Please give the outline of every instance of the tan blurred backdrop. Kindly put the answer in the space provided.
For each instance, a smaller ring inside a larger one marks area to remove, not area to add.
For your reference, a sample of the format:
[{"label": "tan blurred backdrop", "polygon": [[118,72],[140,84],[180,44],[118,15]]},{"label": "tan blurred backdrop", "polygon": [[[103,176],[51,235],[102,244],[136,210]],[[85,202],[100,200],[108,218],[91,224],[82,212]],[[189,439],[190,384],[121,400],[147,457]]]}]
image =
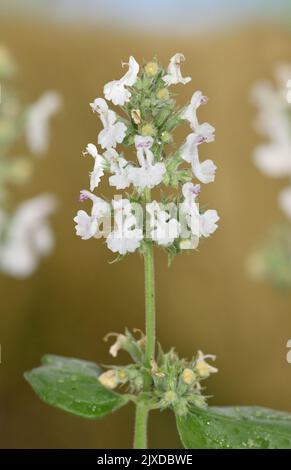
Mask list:
[{"label": "tan blurred backdrop", "polygon": [[[18,191],[17,197],[29,196],[45,191],[57,193],[60,207],[54,221],[57,241],[55,251],[29,280],[19,281],[0,275],[1,297],[0,340],[2,347],[2,363],[0,367],[0,447],[20,447],[71,448],[76,447],[119,448],[131,446],[133,430],[133,408],[129,406],[111,416],[96,422],[86,421],[50,408],[39,401],[22,377],[23,371],[37,365],[41,356],[47,352],[93,360],[101,363],[112,362],[102,338],[109,331],[122,331],[125,326],[143,328],[143,262],[137,254],[129,256],[121,263],[109,265],[112,255],[100,241],[83,241],[75,236],[73,218],[80,205],[78,201],[79,190],[87,187],[90,162],[81,158],[81,152],[87,143],[95,141],[100,122],[90,111],[88,103],[101,93],[103,84],[120,75],[120,62],[132,54],[139,61],[157,56],[166,65],[170,56],[177,52],[183,52],[187,58],[184,73],[193,77],[191,84],[178,90],[180,102],[189,99],[194,89],[202,89],[210,98],[209,105],[201,110],[201,117],[216,126],[216,142],[203,149],[204,155],[212,157],[218,167],[216,183],[203,188],[201,202],[219,211],[221,218],[219,230],[199,247],[199,251],[177,257],[169,270],[163,253],[156,252],[158,336],[165,349],[174,345],[182,356],[190,356],[199,348],[208,353],[216,353],[219,372],[207,382],[207,393],[214,396],[209,403],[222,405],[255,404],[291,411],[291,366],[286,363],[286,342],[291,336],[291,293],[278,291],[266,284],[256,284],[249,280],[244,270],[245,258],[273,222],[281,218],[276,202],[277,191],[281,183],[263,177],[252,164],[251,153],[259,140],[252,127],[254,110],[249,102],[250,87],[256,80],[271,76],[274,64],[279,61],[291,61],[291,31],[272,25],[258,26],[206,37],[156,37],[116,31],[98,27],[86,29],[0,19],[1,39],[14,55],[18,65],[18,73],[14,83],[24,100],[31,101],[46,89],[57,89],[64,97],[64,108],[53,123],[53,136],[48,157],[36,165],[33,183],[24,191]],[[150,447],[180,447],[171,413],[152,413],[150,428]],[[118,361],[123,362],[128,358],[121,355]],[[101,192],[106,193],[106,187],[102,185]]]}]

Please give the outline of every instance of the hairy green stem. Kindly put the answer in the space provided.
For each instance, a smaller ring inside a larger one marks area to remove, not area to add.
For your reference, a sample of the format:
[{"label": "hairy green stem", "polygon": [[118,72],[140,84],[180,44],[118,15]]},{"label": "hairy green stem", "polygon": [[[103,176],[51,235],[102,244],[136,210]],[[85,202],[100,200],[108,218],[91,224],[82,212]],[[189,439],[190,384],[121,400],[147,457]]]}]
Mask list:
[{"label": "hairy green stem", "polygon": [[134,441],[134,449],[147,449],[147,431],[148,417],[149,411],[147,406],[145,402],[142,401],[137,403],[136,410],[135,420]]},{"label": "hairy green stem", "polygon": [[[149,370],[151,366],[151,362],[155,356],[156,330],[155,299],[154,257],[153,248],[151,241],[145,245],[144,254],[145,298],[145,329],[146,333],[145,356],[145,367]],[[149,407],[143,398],[137,403],[136,410],[135,427],[134,448],[142,449],[147,448],[147,426],[149,410]],[[144,393],[149,392],[152,384],[152,379],[149,373],[147,371],[144,376]],[[150,192],[148,189],[145,193],[145,201],[146,203],[150,202]]]}]

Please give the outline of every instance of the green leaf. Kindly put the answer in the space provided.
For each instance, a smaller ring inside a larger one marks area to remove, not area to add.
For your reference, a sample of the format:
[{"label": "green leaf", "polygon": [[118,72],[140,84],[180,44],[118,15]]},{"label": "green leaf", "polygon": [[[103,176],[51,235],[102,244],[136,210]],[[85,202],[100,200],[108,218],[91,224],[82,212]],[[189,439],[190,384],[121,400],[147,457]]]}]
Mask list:
[{"label": "green leaf", "polygon": [[186,415],[180,416],[176,415],[177,425],[181,440],[185,448],[192,449],[283,449],[291,449],[291,413],[276,411],[260,407],[211,407],[204,409],[193,407]]},{"label": "green leaf", "polygon": [[125,395],[118,394],[102,386],[98,379],[101,370],[98,365],[91,362],[51,355],[45,355],[42,360],[43,365],[30,371],[25,373],[24,376],[41,400],[48,404],[82,417],[90,419],[94,419],[99,418],[119,408],[127,403],[128,399]]}]

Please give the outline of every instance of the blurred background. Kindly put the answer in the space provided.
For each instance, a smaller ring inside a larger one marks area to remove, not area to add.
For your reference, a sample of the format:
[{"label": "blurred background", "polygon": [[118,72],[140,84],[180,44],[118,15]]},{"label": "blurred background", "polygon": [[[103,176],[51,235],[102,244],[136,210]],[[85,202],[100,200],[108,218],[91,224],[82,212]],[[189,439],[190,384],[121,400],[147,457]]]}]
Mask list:
[{"label": "blurred background", "polygon": [[[2,357],[0,368],[0,444],[2,448],[131,448],[133,432],[133,407],[129,406],[101,421],[86,421],[43,405],[23,379],[23,371],[36,366],[45,352],[109,363],[108,345],[101,340],[108,331],[122,332],[125,326],[143,328],[144,309],[142,260],[137,254],[127,257],[122,263],[108,264],[113,257],[102,242],[91,240],[85,242],[75,236],[73,218],[79,207],[79,190],[88,187],[89,163],[80,157],[87,142],[95,142],[100,121],[90,111],[88,103],[101,94],[104,83],[120,76],[120,62],[132,55],[140,62],[156,55],[165,66],[174,53],[183,51],[187,60],[183,68],[184,75],[193,77],[190,85],[177,89],[180,103],[190,98],[194,89],[201,89],[211,99],[199,116],[216,127],[216,141],[205,149],[203,155],[212,158],[218,166],[216,182],[204,188],[200,202],[218,210],[221,217],[219,230],[195,252],[178,256],[168,270],[165,254],[156,251],[158,338],[166,350],[174,344],[181,356],[189,357],[198,349],[217,355],[219,373],[207,381],[207,394],[214,396],[208,402],[213,405],[259,405],[290,411],[291,367],[286,360],[286,342],[291,336],[291,291],[277,289],[266,283],[254,283],[245,271],[245,259],[255,245],[261,241],[270,225],[285,218],[278,208],[276,199],[281,180],[267,180],[252,163],[253,149],[261,140],[253,128],[255,110],[250,101],[250,90],[256,81],[271,77],[277,62],[291,62],[291,10],[289,0],[221,1],[172,0],[123,1],[105,0],[56,0],[44,1],[0,0],[0,42],[10,49],[17,65],[13,86],[25,101],[33,101],[46,89],[56,89],[62,96],[63,106],[52,124],[49,152],[41,164],[36,164],[31,184],[14,189],[16,201],[46,191],[55,194],[59,202],[57,213],[52,219],[56,242],[52,255],[43,260],[35,273],[27,279],[16,279],[0,273],[0,338]],[[155,412],[150,419],[150,446],[154,448],[180,447],[171,412]],[[128,358],[121,354],[117,361],[124,363]],[[100,191],[107,194],[106,184]]]}]

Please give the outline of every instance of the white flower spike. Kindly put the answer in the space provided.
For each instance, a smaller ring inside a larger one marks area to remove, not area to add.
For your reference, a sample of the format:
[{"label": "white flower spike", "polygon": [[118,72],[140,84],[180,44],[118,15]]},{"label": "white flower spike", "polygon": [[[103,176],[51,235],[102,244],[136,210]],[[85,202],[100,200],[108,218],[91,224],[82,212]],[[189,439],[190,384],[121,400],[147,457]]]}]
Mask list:
[{"label": "white flower spike", "polygon": [[122,106],[131,99],[131,92],[125,87],[129,87],[133,86],[136,81],[139,70],[139,65],[134,58],[135,57],[130,56],[128,64],[122,64],[124,65],[128,65],[129,68],[125,75],[119,80],[115,80],[108,83],[104,86],[104,96],[108,101],[112,101],[114,105]]},{"label": "white flower spike", "polygon": [[[263,81],[255,85],[252,91],[252,98],[254,103],[258,109],[258,114],[255,122],[256,130],[269,140],[267,142],[259,145],[255,150],[253,156],[254,162],[261,172],[268,176],[275,178],[286,177],[291,177],[291,138],[290,115],[291,106],[287,99],[287,82],[290,75],[291,67],[287,64],[280,64],[275,71],[275,76],[276,80],[274,84],[268,81]],[[279,194],[278,202],[280,207],[290,219],[291,215],[291,192],[288,187]]]},{"label": "white flower spike", "polygon": [[[81,200],[90,199],[93,203],[91,214],[80,210],[75,218],[77,235],[84,239],[105,235],[107,247],[119,257],[139,250],[141,253],[148,242],[164,247],[171,259],[183,249],[196,249],[200,237],[209,237],[216,229],[219,218],[215,209],[200,213],[197,199],[202,187],[192,182],[191,173],[202,185],[214,182],[216,167],[212,160],[199,161],[198,146],[214,139],[214,127],[206,122],[200,124],[197,117],[197,111],[200,106],[207,103],[207,99],[200,91],[196,91],[181,116],[174,108],[175,103],[166,86],[178,83],[188,83],[192,78],[182,76],[180,66],[185,59],[183,54],[176,54],[171,59],[166,72],[156,59],[140,67],[131,55],[127,72],[121,79],[108,82],[104,88],[105,98],[122,107],[123,118],[109,108],[104,98],[96,98],[90,105],[93,111],[99,114],[103,127],[98,136],[98,143],[104,150],[101,155],[95,144],[88,144],[85,152],[94,158],[94,167],[90,175],[90,191],[81,190]],[[128,190],[125,196],[119,195],[108,203],[93,194],[105,172],[109,174],[108,181],[110,186],[120,190]],[[172,130],[184,121],[189,122],[192,131],[179,151],[172,149],[167,156],[166,149],[174,143]],[[157,190],[160,185],[182,190],[182,200],[178,194],[171,195],[162,203],[151,199],[151,189]],[[183,160],[189,162],[193,170],[179,168]],[[134,156],[127,158],[127,150],[131,148],[135,148],[136,162]],[[111,220],[111,227],[101,233],[100,227]],[[122,153],[117,147],[121,143],[125,144],[126,152]],[[138,79],[138,83],[133,92],[131,88]],[[143,102],[145,95],[147,99],[149,106]]]},{"label": "white flower spike", "polygon": [[170,59],[170,63],[167,69],[167,75],[164,76],[163,79],[167,86],[176,84],[180,83],[185,84],[189,83],[191,81],[191,77],[185,77],[184,79],[181,73],[180,66],[181,62],[185,61],[185,57],[182,53],[177,53]]}]

